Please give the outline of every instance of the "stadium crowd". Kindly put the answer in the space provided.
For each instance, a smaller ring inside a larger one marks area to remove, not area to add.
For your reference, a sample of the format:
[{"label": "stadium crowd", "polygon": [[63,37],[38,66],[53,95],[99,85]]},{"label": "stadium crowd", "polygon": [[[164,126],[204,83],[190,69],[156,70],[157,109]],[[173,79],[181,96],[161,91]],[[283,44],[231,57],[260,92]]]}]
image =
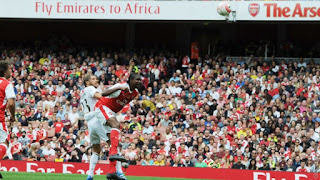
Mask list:
[{"label": "stadium crowd", "polygon": [[[140,89],[140,96],[122,110],[117,117],[122,125],[120,144],[122,155],[126,157],[131,165],[189,167],[232,168],[241,169],[310,172],[320,172],[319,160],[320,154],[319,144],[320,102],[319,94],[320,82],[320,65],[311,60],[306,63],[302,57],[296,62],[283,60],[266,62],[261,58],[255,57],[232,59],[219,56],[215,57],[205,56],[190,60],[189,56],[165,52],[133,53],[121,51],[100,52],[80,50],[67,52],[37,51],[18,49],[9,49],[1,51],[1,59],[10,61],[12,74],[10,80],[14,84],[16,96],[16,122],[10,123],[7,118],[7,125],[10,135],[11,149],[5,158],[16,160],[68,162],[89,162],[91,151],[87,126],[79,102],[81,90],[84,88],[83,77],[88,74],[94,74],[100,79],[100,91],[116,83],[125,81],[132,70],[141,74],[143,85]],[[108,143],[102,142],[102,150],[100,160],[108,160]]]}]

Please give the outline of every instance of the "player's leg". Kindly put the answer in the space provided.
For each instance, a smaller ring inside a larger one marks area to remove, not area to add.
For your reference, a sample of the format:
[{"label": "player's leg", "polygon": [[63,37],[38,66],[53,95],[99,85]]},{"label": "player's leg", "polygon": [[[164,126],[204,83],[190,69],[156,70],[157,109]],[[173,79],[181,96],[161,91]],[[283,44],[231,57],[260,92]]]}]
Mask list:
[{"label": "player's leg", "polygon": [[6,141],[2,143],[0,143],[0,159],[2,159],[6,154],[8,147],[8,142]]},{"label": "player's leg", "polygon": [[6,154],[7,150],[9,146],[9,142],[7,140],[8,135],[6,126],[5,122],[1,122],[0,125],[0,161]]},{"label": "player's leg", "polygon": [[[103,106],[99,108],[100,112],[101,113],[97,113],[96,118],[97,116],[100,122],[101,122],[102,126],[105,131],[104,135],[102,135],[102,133],[100,138],[108,135],[106,134],[110,132],[110,142],[109,161],[110,159],[109,170],[107,175],[107,179],[115,179],[126,180],[123,178],[119,177],[117,173],[116,172],[116,165],[117,161],[125,161],[127,160],[123,157],[119,156],[117,153],[118,143],[119,145],[120,124],[117,120],[115,116],[115,113],[105,106]],[[110,126],[111,130],[107,130]]]},{"label": "player's leg", "polygon": [[[0,160],[2,160],[2,158],[6,155],[8,147],[9,147],[9,142],[7,140],[8,135],[6,126],[5,122],[1,122],[3,123],[0,123]],[[0,172],[0,177],[2,180],[2,176]]]},{"label": "player's leg", "polygon": [[97,131],[96,127],[99,127],[98,120],[95,118],[94,118],[90,121],[88,121],[88,127],[90,139],[91,145],[92,143],[92,155],[90,159],[90,162],[88,175],[87,180],[92,180],[94,176],[94,171],[97,163],[99,159],[99,155],[101,150],[100,143],[100,138],[96,131]]},{"label": "player's leg", "polygon": [[124,173],[123,172],[122,167],[122,163],[126,163],[128,166],[128,163],[124,162],[117,161],[116,168],[116,172],[119,176],[120,177],[124,180],[128,180],[127,179]]},{"label": "player's leg", "polygon": [[[6,139],[5,142],[1,143],[0,146],[0,160],[2,160],[2,158],[6,155],[7,149],[7,148],[9,145],[8,141]],[[0,175],[0,179],[2,179],[3,178],[1,172]]]},{"label": "player's leg", "polygon": [[[119,176],[125,180],[127,180],[127,179],[124,174],[122,168],[122,162],[118,161],[117,160],[116,167],[116,172]],[[107,126],[106,129],[107,133],[108,131],[107,135],[108,139],[110,139],[110,135],[111,127]],[[121,154],[119,147],[118,149],[118,154]],[[108,142],[106,143],[110,145],[110,140],[105,142]]]},{"label": "player's leg", "polygon": [[100,121],[106,127],[110,126],[109,127],[111,128],[110,133],[110,143],[111,141],[109,156],[110,154],[109,160],[112,161],[121,161],[123,162],[127,160],[125,158],[118,155],[117,153],[118,143],[119,145],[120,124],[117,120],[116,118],[116,114],[106,106],[104,106],[99,108],[100,112],[97,116]]},{"label": "player's leg", "polygon": [[[125,180],[127,180],[127,179],[124,175],[122,171],[121,162],[119,161],[110,161],[109,167],[109,171],[107,175],[107,179]],[[107,126],[101,126],[103,130],[97,132],[101,139],[110,145],[111,144],[110,139],[110,137],[111,127]],[[120,164],[120,167],[117,165]],[[114,168],[114,164],[116,164],[115,166]]]},{"label": "player's leg", "polygon": [[89,171],[88,175],[87,180],[92,180],[94,176],[94,171],[97,163],[99,159],[99,155],[101,150],[100,145],[101,144],[93,144],[92,147],[92,155],[90,159]]},{"label": "player's leg", "polygon": [[120,124],[116,119],[115,117],[111,117],[107,122],[110,127],[111,127],[110,138],[111,141],[110,154],[109,160],[112,161],[119,161],[124,162],[127,160],[123,157],[118,155],[118,143],[119,145]]}]

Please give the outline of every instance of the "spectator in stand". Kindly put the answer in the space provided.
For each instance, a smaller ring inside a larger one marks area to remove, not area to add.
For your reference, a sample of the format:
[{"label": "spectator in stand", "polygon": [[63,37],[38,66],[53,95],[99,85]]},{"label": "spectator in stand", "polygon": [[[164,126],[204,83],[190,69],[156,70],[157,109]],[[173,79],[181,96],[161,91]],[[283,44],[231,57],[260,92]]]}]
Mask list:
[{"label": "spectator in stand", "polygon": [[302,162],[301,160],[301,164],[296,170],[297,172],[301,172],[305,173],[310,172],[310,171],[309,167],[306,167],[306,162],[304,159]]},{"label": "spectator in stand", "polygon": [[55,129],[55,134],[56,136],[60,136],[64,127],[64,122],[63,124],[60,117],[58,117],[57,122],[54,123],[52,127],[56,128]]},{"label": "spectator in stand", "polygon": [[241,163],[241,159],[239,158],[238,158],[236,163],[234,165],[233,163],[232,169],[246,169],[244,165]]},{"label": "spectator in stand", "polygon": [[142,129],[141,125],[138,121],[138,118],[137,117],[133,117],[133,122],[129,124],[129,132],[131,135],[134,131],[138,130],[141,130]]},{"label": "spectator in stand", "polygon": [[150,133],[154,132],[154,130],[152,126],[151,127],[149,122],[145,122],[145,125],[143,129],[143,134],[152,134]]},{"label": "spectator in stand", "polygon": [[77,107],[72,107],[72,112],[68,114],[71,122],[71,127],[73,127],[77,129],[78,127],[78,125],[79,115],[77,111]]},{"label": "spectator in stand", "polygon": [[79,156],[78,155],[77,151],[76,150],[72,150],[71,153],[70,158],[69,156],[68,162],[81,162],[81,160]]},{"label": "spectator in stand", "polygon": [[16,135],[13,139],[13,142],[11,144],[11,152],[10,152],[13,158],[13,160],[22,160],[22,156],[21,153],[22,149],[22,145],[19,141],[18,143],[18,138]]},{"label": "spectator in stand", "polygon": [[61,122],[63,123],[63,129],[65,132],[69,132],[68,131],[71,126],[71,119],[70,121],[69,117],[67,112],[64,116],[64,118]]},{"label": "spectator in stand", "polygon": [[195,167],[200,167],[204,168],[208,166],[207,165],[204,161],[204,158],[201,154],[198,158],[198,162],[196,164],[195,162]]},{"label": "spectator in stand", "polygon": [[58,149],[56,152],[57,157],[56,157],[54,161],[57,162],[66,162],[66,159],[64,158],[62,158],[61,150]]},{"label": "spectator in stand", "polygon": [[39,128],[34,131],[34,139],[32,139],[36,142],[40,142],[40,144],[43,144],[44,141],[47,137],[47,133],[45,129],[44,130],[43,125],[41,122],[39,125]]},{"label": "spectator in stand", "polygon": [[30,138],[26,136],[26,132],[24,131],[22,131],[21,137],[18,138],[18,142],[22,144],[21,151],[22,155],[25,156],[26,156],[31,143],[31,142]]},{"label": "spectator in stand", "polygon": [[151,166],[155,163],[154,162],[151,158],[150,153],[148,153],[145,157],[145,159],[143,159],[141,165],[146,166]]},{"label": "spectator in stand", "polygon": [[286,166],[285,166],[283,170],[286,171],[291,172],[295,172],[297,167],[293,164],[293,160],[291,159],[289,159]]},{"label": "spectator in stand", "polygon": [[53,148],[52,149],[50,142],[49,145],[46,139],[43,146],[42,145],[43,149],[42,147],[43,152],[42,152],[45,157],[51,156],[55,155],[55,152]]}]

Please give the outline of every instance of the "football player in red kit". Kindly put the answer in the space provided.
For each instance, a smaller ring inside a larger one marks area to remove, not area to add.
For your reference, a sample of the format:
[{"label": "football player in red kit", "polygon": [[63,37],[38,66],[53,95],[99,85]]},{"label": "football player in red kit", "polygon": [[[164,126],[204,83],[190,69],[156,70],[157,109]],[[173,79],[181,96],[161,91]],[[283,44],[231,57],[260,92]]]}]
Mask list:
[{"label": "football player in red kit", "polygon": [[107,175],[107,179],[119,179],[116,170],[116,165],[117,161],[127,161],[124,157],[117,155],[118,149],[120,128],[120,124],[116,118],[116,113],[122,110],[122,108],[132,101],[139,93],[137,88],[141,86],[141,79],[140,75],[135,73],[130,73],[129,79],[127,83],[119,83],[105,90],[103,93],[109,95],[102,98],[96,103],[95,108],[99,111],[96,116],[100,121],[104,125],[111,126],[110,138],[111,144],[109,161],[110,159],[110,169]]},{"label": "football player in red kit", "polygon": [[[8,133],[5,120],[5,111],[8,103],[8,107],[10,114],[10,119],[12,122],[15,121],[15,100],[16,98],[13,86],[11,82],[7,80],[10,76],[10,70],[6,61],[1,61],[0,64],[0,160],[4,157],[7,151],[8,146],[9,148],[9,143],[7,139],[8,135]],[[2,178],[1,174],[0,173],[0,178]]]}]

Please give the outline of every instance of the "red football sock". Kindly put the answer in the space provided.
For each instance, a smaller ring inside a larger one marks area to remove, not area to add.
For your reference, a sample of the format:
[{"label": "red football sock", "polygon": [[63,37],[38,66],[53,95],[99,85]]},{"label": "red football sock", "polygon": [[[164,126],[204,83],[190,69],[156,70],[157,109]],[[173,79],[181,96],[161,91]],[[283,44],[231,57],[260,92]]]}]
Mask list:
[{"label": "red football sock", "polygon": [[0,160],[5,156],[7,149],[6,145],[2,144],[0,144]]},{"label": "red football sock", "polygon": [[111,174],[116,172],[116,167],[117,161],[116,161],[111,162],[110,160],[109,169],[109,173],[111,173]]},{"label": "red football sock", "polygon": [[110,155],[114,155],[117,154],[118,150],[117,150],[119,142],[119,130],[117,129],[113,129],[115,128],[111,129],[110,136],[111,140]]}]

